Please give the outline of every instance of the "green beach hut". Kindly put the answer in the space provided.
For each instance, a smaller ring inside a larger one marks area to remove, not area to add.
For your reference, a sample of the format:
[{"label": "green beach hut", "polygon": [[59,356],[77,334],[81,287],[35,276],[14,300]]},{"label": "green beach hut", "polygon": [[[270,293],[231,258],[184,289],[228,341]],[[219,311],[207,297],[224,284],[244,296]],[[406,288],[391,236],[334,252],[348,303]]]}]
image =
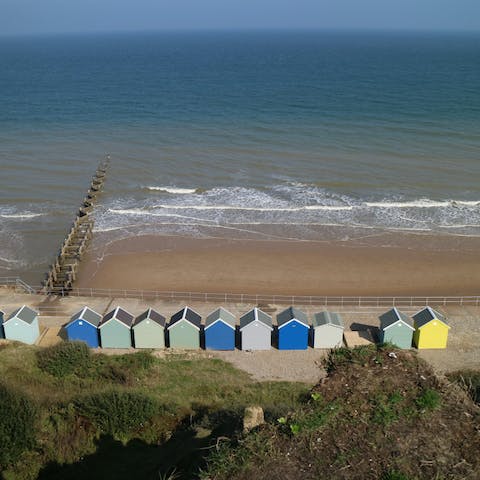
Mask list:
[{"label": "green beach hut", "polygon": [[379,317],[380,321],[380,343],[391,343],[402,349],[407,349],[411,348],[414,331],[413,320],[411,319],[405,314],[401,312],[395,307],[390,310]]},{"label": "green beach hut", "polygon": [[19,341],[28,344],[34,344],[39,336],[40,332],[37,312],[25,305],[14,311],[3,323],[4,333],[6,339]]},{"label": "green beach hut", "polygon": [[134,319],[133,315],[118,307],[116,309],[107,314],[99,325],[100,339],[102,348],[131,348],[132,344],[131,337],[131,326]]},{"label": "green beach hut", "polygon": [[187,307],[173,315],[167,329],[169,336],[169,346],[173,348],[196,349],[200,348],[200,339],[201,317],[198,313]]},{"label": "green beach hut", "polygon": [[135,319],[132,328],[134,343],[135,348],[151,348],[153,349],[165,347],[165,318],[154,310],[150,308]]}]

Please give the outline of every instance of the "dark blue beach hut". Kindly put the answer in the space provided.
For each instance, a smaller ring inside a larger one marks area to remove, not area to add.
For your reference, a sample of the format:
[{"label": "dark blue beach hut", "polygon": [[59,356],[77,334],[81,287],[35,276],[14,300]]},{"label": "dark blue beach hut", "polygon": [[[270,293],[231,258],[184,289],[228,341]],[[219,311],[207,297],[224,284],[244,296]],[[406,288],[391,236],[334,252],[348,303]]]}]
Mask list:
[{"label": "dark blue beach hut", "polygon": [[0,339],[4,339],[5,337],[3,326],[4,315],[5,315],[3,311],[0,310]]},{"label": "dark blue beach hut", "polygon": [[205,348],[215,350],[234,350],[235,346],[235,316],[222,307],[220,307],[209,315],[207,317],[205,323]]},{"label": "dark blue beach hut", "polygon": [[305,313],[293,307],[290,307],[277,315],[278,333],[278,346],[279,350],[304,350],[308,348],[309,330],[308,318]]},{"label": "dark blue beach hut", "polygon": [[85,306],[83,309],[72,316],[70,322],[66,325],[65,329],[67,333],[68,340],[73,341],[82,341],[92,348],[99,348],[99,337],[98,326],[102,320],[102,316],[96,312]]}]

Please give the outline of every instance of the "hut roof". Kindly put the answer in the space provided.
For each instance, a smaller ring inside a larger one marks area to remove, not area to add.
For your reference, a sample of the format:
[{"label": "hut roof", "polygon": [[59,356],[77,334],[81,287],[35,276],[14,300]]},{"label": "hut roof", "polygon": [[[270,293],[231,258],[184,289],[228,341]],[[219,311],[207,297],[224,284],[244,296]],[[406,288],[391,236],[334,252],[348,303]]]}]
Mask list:
[{"label": "hut roof", "polygon": [[133,327],[148,319],[158,324],[163,327],[165,326],[165,321],[166,321],[165,317],[160,314],[151,308],[149,308],[149,309],[140,315],[136,318],[133,324]]},{"label": "hut roof", "polygon": [[400,311],[395,307],[380,316],[380,326],[381,330],[385,330],[399,321],[401,321],[412,330],[414,330],[413,323],[412,319],[404,313]]},{"label": "hut roof", "polygon": [[330,325],[339,328],[344,328],[344,323],[342,318],[340,314],[333,312],[325,311],[314,314],[313,327],[316,327],[324,325]]},{"label": "hut roof", "polygon": [[236,319],[234,315],[222,307],[220,307],[211,313],[206,317],[205,324],[206,329],[215,323],[220,320],[222,321],[234,329],[236,325]]},{"label": "hut roof", "polygon": [[197,313],[188,307],[184,308],[172,316],[168,328],[171,328],[173,325],[182,320],[185,320],[191,324],[198,329],[200,328],[201,324],[201,316]]},{"label": "hut roof", "polygon": [[255,307],[240,318],[240,331],[251,323],[257,320],[263,324],[271,330],[273,329],[272,324],[272,318],[267,314],[261,310],[259,308]]},{"label": "hut roof", "polygon": [[413,315],[413,319],[414,319],[417,327],[420,328],[428,323],[434,319],[440,320],[443,323],[450,328],[446,320],[445,316],[441,314],[437,311],[432,309],[432,308],[428,306]]},{"label": "hut roof", "polygon": [[107,314],[103,319],[99,325],[99,328],[103,327],[105,324],[114,319],[118,321],[129,328],[131,327],[134,317],[129,313],[120,307],[116,307],[116,308]]},{"label": "hut roof", "polygon": [[291,321],[295,319],[301,323],[308,327],[309,326],[308,322],[308,318],[306,314],[300,310],[294,307],[289,307],[277,315],[277,323],[279,328]]},{"label": "hut roof", "polygon": [[85,321],[95,327],[98,327],[102,320],[102,316],[88,307],[86,306],[79,312],[78,312],[71,317],[71,322],[73,322],[80,319]]},{"label": "hut roof", "polygon": [[38,314],[37,312],[24,305],[13,312],[4,323],[6,323],[13,319],[18,319],[28,324],[32,324],[35,319],[37,318]]}]

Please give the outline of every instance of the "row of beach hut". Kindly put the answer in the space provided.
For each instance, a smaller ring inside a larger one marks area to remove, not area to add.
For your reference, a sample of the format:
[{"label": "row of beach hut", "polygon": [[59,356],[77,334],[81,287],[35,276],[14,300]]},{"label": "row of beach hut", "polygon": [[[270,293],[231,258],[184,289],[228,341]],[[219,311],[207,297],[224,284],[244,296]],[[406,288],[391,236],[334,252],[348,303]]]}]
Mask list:
[{"label": "row of beach hut", "polygon": [[[311,325],[306,314],[297,308],[291,306],[277,315],[277,325],[273,326],[272,317],[260,309],[255,307],[239,318],[239,326],[233,314],[221,307],[207,316],[203,326],[201,316],[188,306],[173,315],[168,323],[165,317],[150,308],[136,318],[124,309],[118,307],[103,316],[88,307],[84,308],[73,316],[65,327],[68,339],[82,341],[93,348],[161,348],[165,347],[195,349],[202,347],[213,350],[233,350],[238,342],[241,350],[269,350],[274,342],[280,350],[305,350],[310,344],[315,348],[334,348],[342,345],[344,324],[340,314],[326,311],[315,314]],[[379,343],[393,343],[401,348],[446,348],[450,326],[444,316],[430,307],[426,307],[411,317],[394,308],[380,316]],[[40,333],[37,312],[24,305],[6,318],[0,310],[0,337],[32,344],[36,341]]]}]

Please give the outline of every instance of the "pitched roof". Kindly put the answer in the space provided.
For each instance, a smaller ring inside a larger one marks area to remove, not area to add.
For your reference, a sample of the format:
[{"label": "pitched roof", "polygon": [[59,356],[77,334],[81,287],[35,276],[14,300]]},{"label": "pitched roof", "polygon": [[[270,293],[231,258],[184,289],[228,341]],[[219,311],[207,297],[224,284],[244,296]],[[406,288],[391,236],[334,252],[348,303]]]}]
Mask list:
[{"label": "pitched roof", "polygon": [[298,321],[308,327],[309,326],[308,319],[306,314],[300,310],[294,307],[289,307],[277,315],[277,323],[279,328],[292,320],[296,319]]},{"label": "pitched roof", "polygon": [[131,314],[119,307],[117,307],[107,314],[103,319],[99,325],[99,328],[103,327],[108,322],[115,319],[124,325],[130,328],[134,318]]},{"label": "pitched roof", "polygon": [[144,312],[136,318],[132,326],[133,327],[137,326],[139,324],[147,319],[152,321],[163,327],[165,326],[166,318],[151,308],[148,309],[148,310]]},{"label": "pitched roof", "polygon": [[234,315],[222,307],[220,307],[211,313],[206,317],[205,324],[206,329],[215,323],[219,320],[221,320],[228,325],[234,329],[236,325],[236,319]]},{"label": "pitched roof", "polygon": [[338,328],[344,328],[344,323],[342,318],[340,314],[333,312],[325,311],[314,314],[313,325],[314,328],[319,326],[326,325],[331,325]]},{"label": "pitched roof", "polygon": [[380,321],[380,329],[383,330],[395,324],[399,321],[401,321],[405,324],[411,329],[414,330],[413,323],[412,319],[408,316],[400,311],[395,307],[390,310],[386,312],[379,317]]},{"label": "pitched roof", "polygon": [[259,308],[255,307],[240,318],[240,330],[241,330],[250,324],[258,320],[260,322],[272,330],[273,329],[272,324],[272,318],[267,314],[261,310]]},{"label": "pitched roof", "polygon": [[173,325],[182,320],[185,320],[191,324],[199,330],[201,323],[201,316],[197,313],[188,307],[184,307],[184,308],[172,316],[168,328],[171,328]]},{"label": "pitched roof", "polygon": [[34,320],[38,317],[38,313],[32,309],[24,305],[16,310],[9,316],[7,320],[4,320],[4,324],[11,320],[15,318],[23,321],[24,322],[28,324],[32,324]]},{"label": "pitched roof", "polygon": [[86,305],[82,310],[73,315],[70,322],[71,323],[77,320],[83,320],[95,327],[98,327],[102,320],[102,316],[88,307]]},{"label": "pitched roof", "polygon": [[439,320],[447,326],[449,326],[444,315],[440,314],[438,311],[434,310],[430,307],[427,306],[412,316],[418,329],[422,327],[431,321],[435,319]]}]

